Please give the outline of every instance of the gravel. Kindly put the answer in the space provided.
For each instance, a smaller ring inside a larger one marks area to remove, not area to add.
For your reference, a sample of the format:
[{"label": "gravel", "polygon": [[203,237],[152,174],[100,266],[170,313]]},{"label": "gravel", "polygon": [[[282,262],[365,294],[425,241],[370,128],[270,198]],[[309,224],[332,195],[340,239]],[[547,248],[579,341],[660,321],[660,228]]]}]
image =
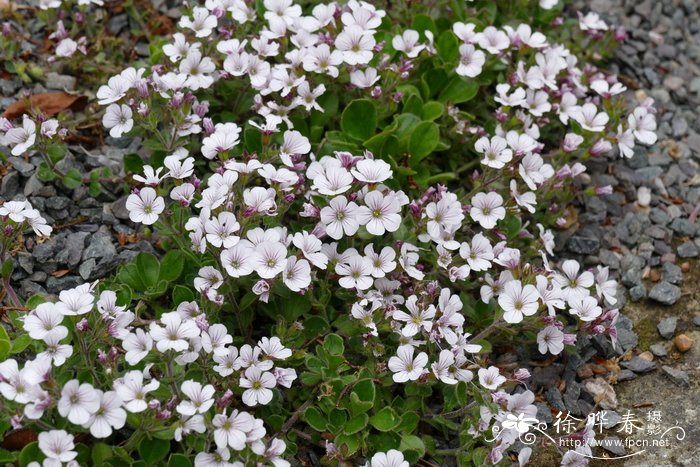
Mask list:
[{"label": "gravel", "polygon": [[661,320],[657,326],[658,331],[661,336],[666,339],[670,339],[674,336],[676,329],[678,321],[678,317],[669,317]]},{"label": "gravel", "polygon": [[690,387],[690,382],[688,373],[682,370],[678,369],[665,365],[661,367],[663,372],[673,383],[686,388]]},{"label": "gravel", "polygon": [[681,295],[681,289],[678,287],[666,281],[662,281],[653,287],[649,294],[649,298],[659,303],[666,305],[672,305],[680,299]]}]

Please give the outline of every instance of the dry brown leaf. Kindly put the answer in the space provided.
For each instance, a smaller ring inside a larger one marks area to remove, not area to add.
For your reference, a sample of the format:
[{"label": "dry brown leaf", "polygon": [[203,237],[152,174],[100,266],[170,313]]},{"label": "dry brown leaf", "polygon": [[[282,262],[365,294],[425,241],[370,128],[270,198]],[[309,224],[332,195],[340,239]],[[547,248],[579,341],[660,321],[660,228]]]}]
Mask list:
[{"label": "dry brown leaf", "polygon": [[68,94],[63,92],[50,92],[46,93],[36,94],[31,96],[28,103],[26,99],[19,100],[10,105],[4,112],[3,117],[10,119],[14,119],[19,117],[28,112],[29,108],[35,108],[39,110],[46,116],[52,116],[57,114],[64,110],[69,109],[77,110],[83,107],[87,101],[87,97]]},{"label": "dry brown leaf", "polygon": [[19,451],[27,445],[34,441],[38,440],[38,434],[29,428],[20,428],[8,432],[4,434],[4,438],[0,446],[4,449],[12,451]]},{"label": "dry brown leaf", "polygon": [[62,270],[58,270],[50,274],[54,277],[59,278],[64,276],[70,272],[70,270],[68,269],[64,269]]}]

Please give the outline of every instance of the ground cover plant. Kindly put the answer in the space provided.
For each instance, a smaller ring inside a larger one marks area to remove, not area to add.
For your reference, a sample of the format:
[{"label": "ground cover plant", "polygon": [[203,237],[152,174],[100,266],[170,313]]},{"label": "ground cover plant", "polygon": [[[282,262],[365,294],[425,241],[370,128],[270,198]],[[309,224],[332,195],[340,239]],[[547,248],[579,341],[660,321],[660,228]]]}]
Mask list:
[{"label": "ground cover plant", "polygon": [[[348,3],[216,0],[184,7],[175,33],[151,38],[150,57],[107,75],[95,93],[104,129],[112,137],[141,136],[150,157],[126,157],[129,216],[158,247],[160,255],[141,253],[112,277],[61,292],[54,300],[37,296],[22,304],[11,288],[12,255],[25,235],[49,236],[52,230],[27,201],[7,201],[0,208],[7,326],[0,328],[0,388],[5,428],[30,427],[39,437],[20,451],[1,453],[21,465],[289,465],[311,451],[326,465],[400,466],[423,463],[469,465],[527,463],[531,448],[515,445],[536,414],[528,371],[516,365],[506,372],[493,364],[498,348],[514,343],[535,346],[540,354],[558,356],[573,348],[579,335],[606,335],[616,344],[616,284],[603,266],[588,271],[573,259],[554,262],[552,230],[567,224],[572,198],[610,193],[611,186],[591,186],[580,161],[613,151],[630,158],[636,143],[654,144],[656,124],[651,100],[631,109],[619,95],[626,87],[595,66],[623,36],[591,13],[567,19],[560,4],[550,1],[448,2]],[[59,177],[66,186],[89,184],[97,193],[108,171],[84,176],[55,167],[66,151],[64,138],[76,129],[31,108],[21,117],[0,122],[15,156],[38,150],[45,159],[45,177]],[[90,30],[57,26],[55,61],[70,61],[90,51]],[[51,1],[40,4],[47,21],[98,15],[103,2]],[[564,465],[584,465],[592,454],[588,446],[562,453]],[[587,425],[573,436],[594,437]]]}]

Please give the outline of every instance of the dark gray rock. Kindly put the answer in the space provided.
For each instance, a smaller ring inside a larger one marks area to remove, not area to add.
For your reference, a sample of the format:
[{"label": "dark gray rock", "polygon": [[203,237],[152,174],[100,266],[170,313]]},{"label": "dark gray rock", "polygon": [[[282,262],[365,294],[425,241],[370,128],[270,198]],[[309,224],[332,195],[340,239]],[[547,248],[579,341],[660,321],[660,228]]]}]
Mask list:
[{"label": "dark gray rock", "polygon": [[643,287],[642,273],[641,269],[627,269],[624,273],[622,277],[621,281],[626,287],[631,288],[641,286]]},{"label": "dark gray rock", "polygon": [[639,284],[639,285],[633,287],[629,290],[630,298],[632,302],[637,302],[646,297],[647,293],[646,289],[643,284]]},{"label": "dark gray rock", "polygon": [[622,441],[616,436],[610,436],[596,442],[597,445],[601,447],[605,450],[619,457],[627,454]]},{"label": "dark gray rock", "polygon": [[75,77],[68,75],[63,75],[53,72],[48,72],[45,76],[45,81],[47,89],[72,91],[76,89],[77,80]]},{"label": "dark gray rock", "polygon": [[546,392],[546,396],[547,400],[552,407],[557,410],[562,411],[566,411],[567,409],[564,403],[561,392],[555,387],[550,387]]},{"label": "dark gray rock", "polygon": [[654,344],[650,346],[650,350],[654,356],[659,357],[666,357],[668,354],[666,347],[662,344]]},{"label": "dark gray rock", "polygon": [[62,248],[56,255],[55,258],[58,262],[64,264],[70,268],[72,268],[78,265],[80,261],[84,251],[87,239],[91,235],[86,232],[75,232],[68,235]]},{"label": "dark gray rock", "polygon": [[681,236],[694,237],[697,232],[697,225],[685,218],[675,218],[671,223],[671,229],[677,234]]},{"label": "dark gray rock", "polygon": [[694,242],[688,241],[678,246],[677,251],[678,256],[682,258],[688,258],[697,257],[699,253],[698,249]]},{"label": "dark gray rock", "polygon": [[647,360],[643,359],[638,356],[634,356],[630,361],[625,362],[621,362],[621,366],[638,374],[650,372],[656,370],[656,364]]},{"label": "dark gray rock", "polygon": [[129,212],[125,207],[127,196],[124,196],[111,204],[111,209],[112,213],[117,219],[124,220],[129,220]]},{"label": "dark gray rock", "polygon": [[664,281],[662,281],[653,287],[648,297],[659,303],[666,305],[672,305],[680,299],[681,295],[681,289],[674,285]]},{"label": "dark gray rock", "polygon": [[60,278],[57,278],[53,276],[48,277],[46,284],[46,289],[49,293],[54,294],[58,294],[62,291],[68,289],[76,287],[86,282],[78,276],[71,275],[67,275]]},{"label": "dark gray rock", "polygon": [[548,424],[553,421],[553,417],[551,411],[548,406],[544,403],[540,402],[536,402],[535,405],[537,409],[537,413],[536,417],[539,422],[548,423]]},{"label": "dark gray rock", "polygon": [[3,176],[0,182],[0,198],[7,200],[12,200],[18,192],[20,187],[20,176],[18,172],[11,171],[7,175]]},{"label": "dark gray rock", "polygon": [[618,341],[623,350],[626,351],[637,346],[638,342],[638,336],[633,330],[633,323],[630,319],[623,315],[620,315],[616,325],[618,337]]},{"label": "dark gray rock", "polygon": [[672,284],[676,284],[677,285],[681,283],[683,278],[683,274],[681,268],[675,264],[668,262],[662,265],[662,280],[666,281]]},{"label": "dark gray rock", "polygon": [[593,254],[597,254],[601,246],[599,237],[577,233],[570,237],[567,243],[568,250],[574,253],[590,255]]},{"label": "dark gray rock", "polygon": [[620,382],[632,380],[636,378],[638,376],[632,371],[627,369],[624,369],[620,370],[617,376],[617,381]]},{"label": "dark gray rock", "polygon": [[602,422],[602,424],[605,429],[609,429],[614,427],[623,419],[616,411],[610,410],[602,410],[599,412]]},{"label": "dark gray rock", "polygon": [[580,384],[575,381],[571,381],[567,386],[566,390],[563,396],[563,401],[567,409],[574,415],[580,415],[580,409],[578,405],[578,401],[580,397],[581,393],[581,388]]},{"label": "dark gray rock", "polygon": [[694,316],[693,318],[693,322],[696,326],[700,326],[700,316]]},{"label": "dark gray rock", "polygon": [[671,339],[674,335],[676,330],[678,319],[677,317],[668,317],[661,320],[657,326],[658,331],[661,336],[666,339]]},{"label": "dark gray rock", "polygon": [[690,382],[688,373],[682,370],[678,369],[668,366],[664,365],[662,368],[663,373],[673,382],[677,385],[686,388],[690,387]]}]

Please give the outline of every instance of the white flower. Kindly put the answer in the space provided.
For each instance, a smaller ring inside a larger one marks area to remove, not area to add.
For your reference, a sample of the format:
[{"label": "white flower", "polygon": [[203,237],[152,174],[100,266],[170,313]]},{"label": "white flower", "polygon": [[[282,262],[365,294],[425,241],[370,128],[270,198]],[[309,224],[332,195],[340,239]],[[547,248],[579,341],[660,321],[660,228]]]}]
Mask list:
[{"label": "white flower", "polygon": [[[195,456],[194,467],[242,467],[243,464],[239,462],[233,463],[229,462],[231,455],[230,451],[226,448],[218,448],[215,452],[211,453],[201,452]],[[246,4],[241,2],[242,6]]]},{"label": "white flower", "polygon": [[422,308],[417,305],[417,296],[411,295],[406,302],[406,306],[410,313],[410,315],[401,310],[395,310],[392,316],[395,320],[406,322],[402,330],[402,335],[409,337],[416,335],[422,328],[429,333],[433,325],[432,320],[435,316],[436,312],[434,305],[430,305],[426,308]]},{"label": "white flower", "polygon": [[258,404],[265,405],[271,401],[273,396],[271,389],[276,386],[276,379],[271,373],[262,371],[256,367],[250,367],[246,369],[244,376],[240,377],[239,386],[246,389],[242,395],[242,401],[249,406],[254,406]]},{"label": "white flower", "polygon": [[415,58],[426,46],[418,44],[419,38],[419,33],[416,31],[411,29],[407,29],[400,35],[394,36],[392,40],[392,45],[395,50],[402,52],[409,58]]},{"label": "white flower", "polygon": [[503,292],[498,296],[498,303],[504,311],[503,317],[506,322],[511,323],[518,323],[522,321],[524,316],[530,316],[536,313],[539,306],[538,301],[539,295],[536,288],[530,284],[523,286],[519,280],[514,280],[505,284]]},{"label": "white flower", "polygon": [[159,381],[153,379],[147,384],[143,385],[143,372],[134,370],[127,373],[120,379],[114,382],[114,389],[122,400],[126,409],[130,412],[135,413],[141,412],[146,410],[148,406],[146,400],[147,393],[156,390],[160,385]]},{"label": "white flower", "polygon": [[181,384],[182,393],[190,399],[184,400],[177,405],[176,410],[179,413],[186,416],[191,416],[197,414],[204,414],[211,408],[214,403],[215,388],[210,384],[203,386],[199,382],[191,380],[187,380]]},{"label": "white flower", "polygon": [[214,133],[202,140],[202,147],[201,149],[202,155],[208,159],[213,159],[219,154],[226,152],[236,146],[240,142],[239,137],[241,130],[238,126],[232,123],[228,123],[223,125],[219,124]]},{"label": "white flower", "polygon": [[206,432],[206,427],[204,423],[204,417],[201,415],[195,415],[191,417],[181,417],[179,421],[176,425],[175,431],[173,435],[174,439],[179,442],[182,441],[183,435],[187,435],[194,431],[200,434]]},{"label": "white flower", "polygon": [[600,306],[598,306],[598,302],[594,297],[575,295],[569,297],[568,302],[571,308],[570,313],[578,316],[582,321],[587,322],[592,321],[602,314],[602,310]]},{"label": "white flower", "polygon": [[309,263],[306,259],[298,259],[292,256],[288,258],[282,275],[283,283],[292,291],[297,292],[308,287],[311,282],[311,269]]},{"label": "white flower", "polygon": [[275,336],[270,338],[264,337],[258,342],[258,346],[262,351],[266,355],[271,358],[283,360],[289,358],[292,354],[291,350],[283,346],[279,338]]},{"label": "white flower", "polygon": [[500,375],[498,367],[491,366],[487,369],[482,368],[478,370],[479,382],[484,388],[494,391],[502,384],[506,381],[506,378]]},{"label": "white flower", "polygon": [[188,43],[184,34],[177,32],[172,37],[175,42],[164,45],[162,49],[166,56],[168,56],[172,62],[176,62],[185,57],[192,51],[199,49],[202,43],[196,42],[192,44]]},{"label": "white flower", "polygon": [[391,166],[383,160],[377,159],[364,159],[357,162],[357,163],[351,170],[351,174],[359,181],[369,184],[374,184],[384,182],[392,176]]},{"label": "white flower", "polygon": [[311,149],[311,146],[309,140],[299,132],[295,130],[287,130],[283,136],[283,142],[279,150],[279,156],[283,163],[288,167],[293,167],[292,156],[297,155],[303,155],[309,153]]},{"label": "white flower", "polygon": [[132,367],[145,358],[152,349],[153,345],[153,340],[150,335],[142,330],[144,329],[136,328],[135,333],[131,333],[126,336],[122,342],[122,346],[126,352],[125,359]]},{"label": "white flower", "polygon": [[234,371],[239,369],[240,365],[236,361],[238,357],[238,348],[231,346],[227,348],[227,353],[223,355],[214,355],[213,359],[218,364],[213,368],[218,374],[224,377],[231,375]]},{"label": "white flower", "polygon": [[107,108],[103,117],[102,122],[105,128],[110,129],[110,136],[117,138],[121,137],[123,133],[128,133],[133,127],[132,111],[130,107],[124,104],[110,104]]},{"label": "white flower", "polygon": [[644,144],[651,145],[655,143],[657,139],[657,136],[655,132],[657,127],[656,120],[653,114],[648,111],[645,107],[637,107],[628,117],[628,124],[634,135],[637,140]]},{"label": "white flower", "polygon": [[321,221],[325,226],[326,233],[332,238],[336,240],[342,239],[343,235],[351,236],[355,234],[359,228],[359,223],[356,216],[358,207],[353,201],[349,202],[345,196],[337,196],[330,201],[328,206],[321,209],[320,214]]},{"label": "white flower", "polygon": [[220,258],[222,264],[230,276],[235,278],[248,275],[254,271],[257,253],[249,241],[242,241],[232,247],[222,251]]},{"label": "white flower", "polygon": [[493,192],[485,193],[481,192],[476,194],[471,200],[471,208],[469,212],[470,216],[485,229],[493,229],[498,221],[504,219],[506,214],[506,210],[503,206],[503,199],[500,194]]},{"label": "white flower", "polygon": [[387,246],[382,248],[382,249],[379,253],[375,253],[373,244],[368,244],[365,248],[364,252],[366,257],[369,259],[372,265],[372,271],[371,273],[373,277],[378,278],[384,277],[386,274],[395,270],[397,264],[395,260],[396,256],[396,251],[391,247]]},{"label": "white flower", "polygon": [[63,322],[64,315],[56,308],[55,304],[47,302],[39,305],[24,319],[23,327],[32,339],[39,340],[43,339],[47,336],[52,334],[65,332],[66,328],[60,324]]},{"label": "white flower", "polygon": [[574,260],[567,260],[562,263],[561,268],[563,274],[555,273],[554,279],[562,289],[562,298],[568,302],[575,296],[589,296],[588,289],[594,285],[594,275],[589,271],[585,271],[579,275],[580,264]]},{"label": "white flower", "polygon": [[404,460],[404,456],[399,450],[391,449],[385,453],[381,452],[375,454],[371,459],[364,467],[409,467],[409,462]]},{"label": "white flower", "polygon": [[489,241],[482,233],[477,233],[472,239],[471,245],[465,241],[461,244],[459,252],[461,257],[466,260],[472,270],[477,271],[484,271],[491,268],[491,262],[494,258],[493,249]]},{"label": "white flower", "polygon": [[63,38],[58,44],[55,52],[56,56],[61,57],[70,57],[75,53],[78,48],[78,43],[70,38]]},{"label": "white flower", "polygon": [[52,361],[54,366],[60,366],[64,364],[67,358],[71,356],[73,352],[73,347],[65,344],[60,344],[60,341],[69,335],[66,327],[60,327],[54,332],[47,334],[43,339],[45,346],[45,350],[37,355],[37,358],[48,358]]},{"label": "white flower", "polygon": [[510,44],[510,40],[505,32],[499,30],[492,26],[488,26],[481,33],[476,33],[475,38],[480,47],[492,54],[497,54],[501,51],[508,48]]},{"label": "white flower", "polygon": [[332,196],[342,194],[350,189],[354,180],[349,171],[342,167],[328,167],[324,172],[320,173],[314,177],[312,187],[318,190],[320,194]]},{"label": "white flower", "polygon": [[226,345],[231,344],[233,340],[232,336],[228,334],[226,326],[219,323],[217,323],[210,326],[207,331],[202,332],[201,338],[201,342],[203,350],[208,353],[214,353],[214,355],[226,355],[228,352]]},{"label": "white flower", "polygon": [[213,29],[216,28],[218,22],[217,17],[211,14],[207,8],[199,7],[195,7],[193,10],[193,17],[183,16],[180,20],[179,25],[180,27],[189,29],[195,32],[196,37],[202,38],[211,35]]},{"label": "white flower", "polygon": [[215,415],[212,421],[214,428],[214,437],[217,447],[221,449],[229,446],[235,450],[240,451],[244,449],[246,445],[246,433],[254,428],[254,418],[247,412],[239,412],[234,409],[230,416],[226,416],[226,413]]},{"label": "white flower", "polygon": [[157,195],[156,191],[150,187],[146,187],[140,190],[138,194],[131,194],[127,199],[125,207],[129,212],[129,216],[132,221],[142,223],[145,225],[152,225],[158,220],[158,216],[162,213],[165,207],[164,199]]},{"label": "white flower", "polygon": [[86,383],[82,384],[77,380],[74,379],[66,383],[61,392],[61,398],[58,403],[58,410],[61,416],[66,417],[72,423],[79,425],[85,424],[89,419],[100,407],[100,397],[98,393],[91,384]]},{"label": "white flower", "polygon": [[486,137],[480,138],[475,144],[476,151],[483,154],[484,156],[481,163],[487,166],[498,169],[503,168],[506,164],[512,160],[512,150],[507,148],[507,140],[500,136],[495,136],[490,140]]},{"label": "white flower", "polygon": [[585,103],[584,105],[573,109],[570,112],[570,117],[572,118],[580,124],[582,128],[594,132],[602,132],[609,120],[608,114],[604,111],[599,112],[595,104],[591,103]]},{"label": "white flower", "polygon": [[473,78],[481,74],[483,66],[485,62],[485,54],[481,51],[475,49],[473,45],[469,44],[462,44],[459,48],[460,59],[456,72],[459,75]]},{"label": "white flower", "polygon": [[125,425],[127,416],[126,412],[122,407],[122,401],[118,394],[114,391],[110,391],[104,392],[96,390],[100,397],[99,407],[95,412],[84,426],[89,428],[92,435],[97,438],[106,438],[112,434],[113,429],[120,429]]},{"label": "white flower", "polygon": [[12,128],[5,133],[5,136],[8,143],[15,145],[11,152],[13,156],[18,156],[26,152],[30,148],[32,147],[36,139],[36,123],[25,114],[23,117],[23,123],[21,128]]},{"label": "white flower", "polygon": [[75,450],[74,439],[73,435],[68,433],[64,430],[50,430],[52,431],[41,432],[38,436],[38,446],[42,453],[49,459],[56,462],[58,466],[72,461],[79,455]]},{"label": "white flower", "polygon": [[458,380],[454,378],[452,373],[450,372],[450,368],[455,362],[455,358],[452,351],[445,349],[440,352],[438,361],[431,364],[431,368],[436,378],[446,384],[454,385],[458,383]]},{"label": "white flower", "polygon": [[254,259],[254,269],[261,278],[266,279],[271,279],[284,270],[287,262],[287,249],[283,244],[276,242],[265,242],[256,246],[256,255]]},{"label": "white flower", "polygon": [[116,102],[125,96],[130,87],[129,83],[125,78],[120,75],[117,75],[110,78],[107,85],[101,85],[97,92],[96,96],[100,105],[107,105]]},{"label": "white flower", "polygon": [[94,297],[90,292],[90,284],[85,284],[72,289],[62,291],[59,295],[59,302],[56,303],[56,310],[62,314],[68,316],[82,315],[92,311],[94,303]]},{"label": "white flower", "polygon": [[385,196],[380,192],[376,190],[370,192],[365,195],[364,200],[365,205],[358,208],[357,213],[357,217],[360,224],[365,226],[368,232],[374,235],[384,235],[386,231],[391,232],[395,232],[401,225],[400,206],[397,198],[395,194],[391,193]]},{"label": "white flower", "polygon": [[[442,234],[448,228],[450,232],[454,232],[454,227],[458,228],[461,224],[465,217],[463,211],[462,206],[455,194],[446,192],[438,202],[432,202],[427,205],[425,209],[425,214],[429,220],[427,224],[427,232],[431,237],[443,239]],[[456,245],[450,249],[456,249]]]},{"label": "white flower", "polygon": [[240,241],[240,237],[232,235],[241,228],[239,223],[238,223],[234,214],[227,211],[223,211],[215,218],[208,220],[205,224],[206,238],[209,243],[216,247],[230,248]]},{"label": "white flower", "polygon": [[163,326],[151,321],[149,331],[150,335],[156,343],[156,346],[159,352],[165,352],[169,350],[173,350],[179,352],[186,350],[189,346],[188,339],[194,339],[200,335],[200,330],[193,320],[183,320],[179,313],[175,312],[169,312],[161,315],[160,321]]},{"label": "white flower", "polygon": [[477,36],[475,30],[476,25],[471,23],[466,24],[461,22],[457,22],[453,24],[452,29],[455,35],[463,42],[469,44],[476,42]]},{"label": "white flower", "polygon": [[322,243],[316,236],[305,231],[295,233],[292,241],[295,246],[300,249],[305,258],[315,266],[321,269],[326,269],[328,261],[328,257],[321,252],[322,247]]},{"label": "white flower", "polygon": [[359,290],[364,290],[368,289],[372,286],[373,280],[371,277],[372,269],[371,261],[367,258],[359,255],[355,255],[342,262],[338,262],[335,269],[336,273],[343,277],[338,280],[341,287],[349,289],[355,288]]},{"label": "white flower", "polygon": [[538,348],[540,353],[545,354],[549,352],[554,355],[558,355],[563,351],[564,345],[563,343],[564,339],[564,334],[558,327],[550,325],[551,326],[547,326],[538,333],[537,338]]},{"label": "white flower", "polygon": [[428,362],[428,357],[425,352],[421,352],[414,359],[414,347],[410,345],[403,345],[398,347],[396,356],[392,356],[389,360],[388,367],[393,373],[393,380],[398,383],[417,380],[422,374]]},{"label": "white flower", "polygon": [[365,30],[359,26],[353,25],[343,29],[343,31],[335,38],[335,48],[343,53],[343,59],[346,64],[351,65],[360,65],[367,64],[374,57],[373,50],[376,43],[372,33]]},{"label": "white flower", "polygon": [[364,70],[358,69],[350,73],[350,78],[351,84],[359,88],[364,89],[368,88],[374,85],[380,78],[375,67],[368,67]]},{"label": "white flower", "polygon": [[622,125],[618,125],[617,133],[615,137],[618,145],[619,151],[621,156],[625,157],[630,158],[634,155],[634,150],[635,140],[634,133],[631,129],[623,130]]},{"label": "white flower", "polygon": [[511,194],[515,200],[517,205],[524,208],[530,212],[530,213],[534,213],[536,210],[536,197],[535,193],[531,192],[519,193],[517,189],[517,183],[515,179],[511,179],[510,186]]}]

